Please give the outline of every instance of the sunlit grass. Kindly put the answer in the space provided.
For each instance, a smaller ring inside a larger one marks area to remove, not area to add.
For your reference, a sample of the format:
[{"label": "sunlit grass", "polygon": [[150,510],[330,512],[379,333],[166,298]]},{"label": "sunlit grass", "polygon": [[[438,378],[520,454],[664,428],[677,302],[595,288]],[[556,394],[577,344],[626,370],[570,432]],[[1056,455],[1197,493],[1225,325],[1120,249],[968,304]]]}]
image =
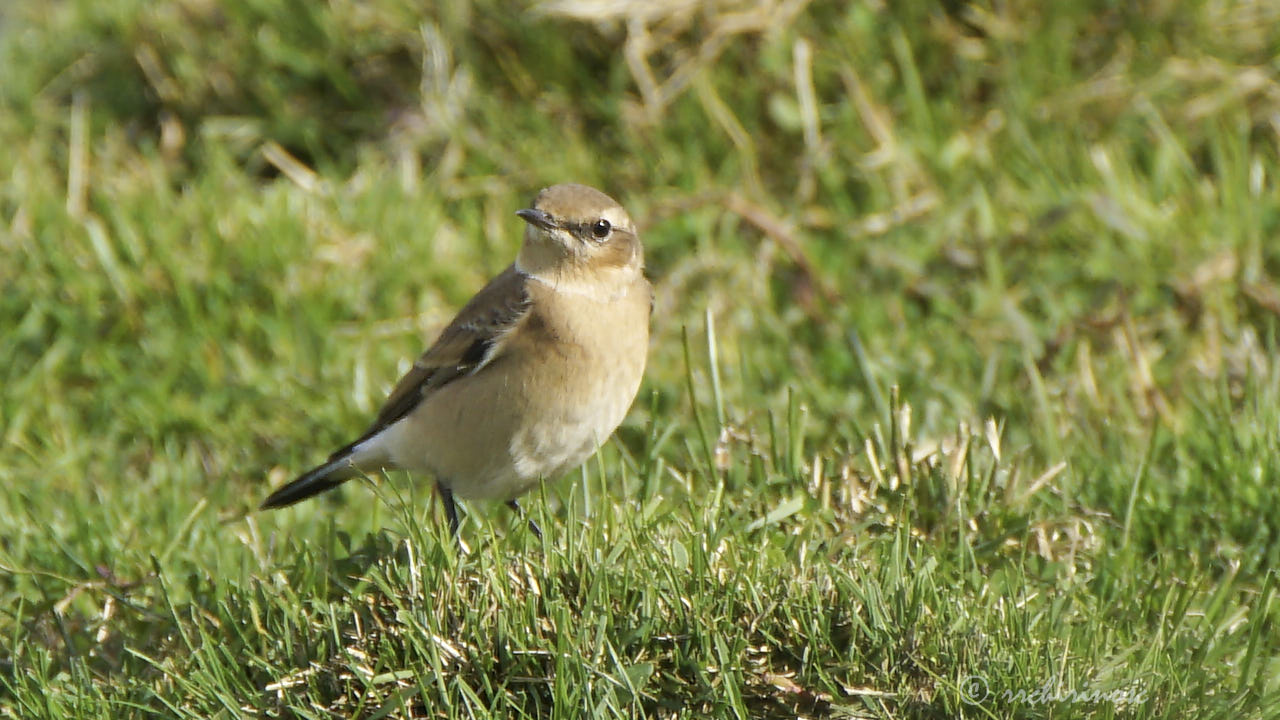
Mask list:
[{"label": "sunlit grass", "polygon": [[[1274,570],[1280,558],[1280,425],[1277,74],[1266,4],[1181,3],[1138,16],[1104,3],[942,10],[928,3],[714,5],[659,13],[639,4],[555,2],[522,13],[487,3],[430,12],[400,0],[319,3],[49,2],[0,10],[0,358],[0,712],[22,717],[1154,717],[1263,716],[1280,701]],[[521,501],[545,531],[541,541],[500,505],[466,505],[461,550],[448,538],[429,485],[396,473],[278,513],[251,512],[266,492],[359,431],[392,383],[459,305],[514,256],[522,204],[542,185],[571,180],[599,184],[639,218],[656,291],[650,371],[627,423],[593,461]]]}]

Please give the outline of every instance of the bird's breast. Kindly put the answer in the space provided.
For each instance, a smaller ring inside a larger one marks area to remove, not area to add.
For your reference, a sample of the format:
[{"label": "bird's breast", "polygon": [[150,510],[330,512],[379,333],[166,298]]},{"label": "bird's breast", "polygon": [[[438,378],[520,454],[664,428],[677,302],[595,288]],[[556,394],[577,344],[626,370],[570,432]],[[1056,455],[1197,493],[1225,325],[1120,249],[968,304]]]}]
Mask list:
[{"label": "bird's breast", "polygon": [[621,423],[639,389],[648,350],[649,289],[642,279],[643,285],[608,301],[534,289],[531,311],[507,337],[499,354],[473,375],[464,376],[436,390],[405,422],[395,425],[395,464],[406,469],[430,472],[462,498],[511,499],[532,488],[540,479],[557,477],[585,461]]},{"label": "bird's breast", "polygon": [[[593,453],[621,423],[638,391],[646,361],[648,345],[648,291],[646,286],[641,303],[628,294],[611,303],[575,302],[573,297],[555,297],[543,306],[546,312],[534,312],[528,319],[531,328],[526,338],[536,346],[524,356],[541,365],[527,376],[539,378],[521,389],[531,409],[537,408],[512,438],[511,452],[517,474],[532,483],[543,477],[554,477],[578,465]],[[557,302],[573,307],[556,307]]]}]

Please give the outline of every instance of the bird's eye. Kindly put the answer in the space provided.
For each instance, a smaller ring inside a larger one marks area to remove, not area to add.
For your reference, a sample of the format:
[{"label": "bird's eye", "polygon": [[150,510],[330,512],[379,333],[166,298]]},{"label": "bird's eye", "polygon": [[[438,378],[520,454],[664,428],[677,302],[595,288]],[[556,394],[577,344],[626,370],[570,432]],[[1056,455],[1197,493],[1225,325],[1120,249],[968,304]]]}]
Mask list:
[{"label": "bird's eye", "polygon": [[591,229],[594,236],[598,239],[603,239],[609,235],[612,225],[606,219],[598,219],[593,225]]}]

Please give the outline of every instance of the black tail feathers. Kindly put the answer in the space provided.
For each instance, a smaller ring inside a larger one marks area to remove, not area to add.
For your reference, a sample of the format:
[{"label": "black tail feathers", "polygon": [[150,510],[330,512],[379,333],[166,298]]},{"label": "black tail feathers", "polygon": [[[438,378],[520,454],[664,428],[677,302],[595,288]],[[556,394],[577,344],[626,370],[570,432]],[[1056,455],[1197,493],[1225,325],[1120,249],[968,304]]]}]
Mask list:
[{"label": "black tail feathers", "polygon": [[307,472],[273,492],[260,504],[260,509],[272,509],[286,507],[331,489],[352,478],[360,476],[360,472],[352,463],[349,455],[345,455],[329,461]]}]

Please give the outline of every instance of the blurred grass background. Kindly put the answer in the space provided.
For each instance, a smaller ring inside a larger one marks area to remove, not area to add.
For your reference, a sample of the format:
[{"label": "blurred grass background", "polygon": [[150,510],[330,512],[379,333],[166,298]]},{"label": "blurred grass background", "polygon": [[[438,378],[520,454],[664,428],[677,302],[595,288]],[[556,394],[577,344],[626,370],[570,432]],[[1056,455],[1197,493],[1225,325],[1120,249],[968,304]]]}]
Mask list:
[{"label": "blurred grass background", "polygon": [[[0,708],[19,717],[418,717],[533,716],[794,717],[1264,716],[1280,705],[1280,642],[1272,587],[1280,549],[1280,378],[1276,357],[1280,261],[1280,5],[1271,2],[993,3],[554,1],[526,4],[268,0],[62,0],[0,7],[0,430],[0,636]],[[426,489],[400,476],[274,515],[247,514],[267,491],[361,429],[392,383],[460,304],[513,257],[521,230],[512,213],[542,186],[569,180],[597,185],[622,201],[640,222],[658,298],[647,383],[618,439],[583,471],[528,499],[548,535],[539,545],[499,508],[469,507],[464,557],[443,537]],[[1142,690],[1140,701],[1027,700],[1040,688]]]}]

